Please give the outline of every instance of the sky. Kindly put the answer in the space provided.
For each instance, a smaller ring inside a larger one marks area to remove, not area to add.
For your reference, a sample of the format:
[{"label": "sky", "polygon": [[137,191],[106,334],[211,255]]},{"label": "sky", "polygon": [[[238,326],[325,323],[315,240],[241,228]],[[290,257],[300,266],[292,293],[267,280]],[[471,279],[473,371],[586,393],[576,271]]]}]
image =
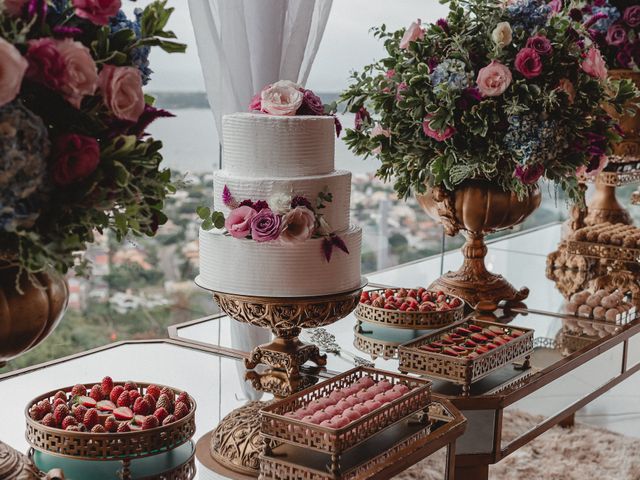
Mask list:
[{"label": "sky", "polygon": [[[382,56],[383,52],[381,43],[372,37],[368,30],[373,26],[378,26],[385,23],[391,30],[407,26],[417,18],[421,18],[423,22],[428,23],[446,15],[447,6],[440,5],[437,0],[333,0],[333,6],[317,56],[306,87],[322,92],[337,92],[345,89],[351,70],[356,70]],[[155,73],[148,90],[159,91],[205,91],[193,29],[186,0],[169,0],[169,5],[176,9],[168,27],[175,32],[179,40],[188,45],[187,53],[170,55],[154,50],[151,61]],[[133,2],[124,0],[123,7],[128,11],[132,11],[134,7],[146,5],[148,0]]]}]

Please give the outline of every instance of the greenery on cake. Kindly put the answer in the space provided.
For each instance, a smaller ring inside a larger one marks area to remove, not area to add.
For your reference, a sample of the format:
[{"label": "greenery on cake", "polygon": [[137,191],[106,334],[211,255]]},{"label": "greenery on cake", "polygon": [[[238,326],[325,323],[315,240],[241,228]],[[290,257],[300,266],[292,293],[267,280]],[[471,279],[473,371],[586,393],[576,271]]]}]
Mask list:
[{"label": "greenery on cake", "polygon": [[488,180],[522,197],[542,178],[552,181],[574,201],[582,201],[576,173],[595,173],[604,166],[612,142],[618,141],[617,125],[606,110],[622,112],[624,103],[634,97],[634,87],[627,81],[608,81],[606,65],[598,48],[582,24],[571,19],[564,10],[540,0],[521,0],[505,2],[478,0],[451,0],[448,17],[426,27],[418,20],[407,29],[390,32],[384,26],[374,29],[374,36],[384,41],[387,56],[353,74],[351,84],[342,96],[348,111],[355,114],[355,127],[346,131],[345,142],[356,155],[377,156],[381,163],[376,175],[385,180],[392,180],[399,195],[406,198],[411,192],[424,193],[429,186],[441,186],[451,191],[470,178]]},{"label": "greenery on cake", "polygon": [[33,273],[52,268],[64,273],[74,265],[83,266],[78,257],[94,239],[95,232],[111,230],[119,240],[128,235],[153,235],[166,218],[162,211],[166,196],[174,191],[169,170],[161,168],[161,142],[147,136],[146,129],[156,118],[173,116],[168,112],[154,107],[154,98],[143,94],[143,86],[150,80],[149,53],[156,46],[168,52],[182,52],[187,47],[174,41],[175,35],[165,28],[174,9],[166,8],[166,0],[152,2],[145,9],[136,9],[134,19],[129,19],[121,9],[121,0],[8,0],[0,3],[0,174],[0,259],[2,266],[14,265],[22,272]]}]

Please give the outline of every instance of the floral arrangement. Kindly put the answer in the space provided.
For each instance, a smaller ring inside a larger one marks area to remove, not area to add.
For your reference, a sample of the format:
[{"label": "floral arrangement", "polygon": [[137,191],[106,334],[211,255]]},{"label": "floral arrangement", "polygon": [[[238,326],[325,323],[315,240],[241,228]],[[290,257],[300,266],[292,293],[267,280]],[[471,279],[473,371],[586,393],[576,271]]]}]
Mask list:
[{"label": "floral arrangement", "polygon": [[583,22],[588,29],[591,36],[598,46],[606,60],[609,67],[613,68],[632,69],[640,72],[640,7],[635,0],[591,0],[587,1],[575,1],[568,4],[570,16],[576,21]]},{"label": "floral arrangement", "polygon": [[619,139],[615,122],[602,106],[607,103],[620,112],[636,91],[630,82],[609,82],[605,61],[584,27],[542,0],[520,0],[505,2],[477,0],[451,0],[448,17],[425,27],[419,20],[406,29],[390,32],[383,26],[374,30],[376,37],[383,39],[388,56],[352,75],[352,85],[341,95],[348,111],[355,114],[355,128],[347,130],[345,142],[357,155],[376,155],[381,162],[377,175],[385,180],[393,179],[399,196],[405,197],[412,192],[424,193],[428,187],[436,185],[451,190],[466,180],[485,179],[522,198],[540,178],[549,179],[568,193],[571,200],[581,202],[582,196],[576,174],[578,170],[593,172],[603,167],[612,141]]},{"label": "floral arrangement", "polygon": [[142,88],[150,79],[149,57],[150,47],[157,46],[168,52],[182,52],[187,47],[172,40],[176,36],[165,28],[173,9],[165,7],[166,0],[152,2],[143,10],[137,9],[132,21],[121,10],[121,0],[7,0],[0,3],[0,169],[0,256],[5,264],[17,266],[21,272],[34,273],[50,268],[63,272],[75,264],[81,267],[78,256],[94,238],[94,233],[111,229],[120,240],[128,234],[153,235],[166,218],[162,212],[164,199],[173,189],[170,170],[160,169],[162,143],[147,137],[144,131],[154,119],[173,115],[153,106],[153,98],[144,94]]},{"label": "floral arrangement", "polygon": [[306,89],[295,83],[287,80],[281,80],[273,84],[266,86],[254,96],[249,106],[249,110],[254,111],[259,111],[268,114],[280,116],[298,116],[302,115],[319,116],[333,116],[336,130],[336,135],[339,136],[342,129],[342,126],[338,118],[334,115],[336,109],[335,105],[324,105],[322,101],[313,91]]},{"label": "floral arrangement", "polygon": [[226,219],[222,212],[212,211],[207,207],[198,207],[198,214],[203,220],[202,228],[207,231],[214,228],[223,229],[235,239],[248,239],[258,242],[278,242],[291,245],[301,243],[313,238],[323,238],[322,251],[328,263],[331,259],[334,247],[349,255],[348,247],[339,236],[332,232],[322,213],[328,203],[332,202],[332,194],[326,190],[319,193],[315,205],[305,197],[279,193],[275,194],[268,201],[262,200],[255,201],[248,199],[238,202],[225,184],[222,194],[222,202],[231,210]]}]

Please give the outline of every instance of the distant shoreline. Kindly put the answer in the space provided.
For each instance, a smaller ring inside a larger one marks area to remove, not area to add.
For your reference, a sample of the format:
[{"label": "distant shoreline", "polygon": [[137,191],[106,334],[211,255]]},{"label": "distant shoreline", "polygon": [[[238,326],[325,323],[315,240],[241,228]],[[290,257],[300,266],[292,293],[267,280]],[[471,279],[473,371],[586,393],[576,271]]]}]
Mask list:
[{"label": "distant shoreline", "polygon": [[[205,92],[181,92],[159,91],[157,92],[149,92],[150,95],[156,98],[157,106],[166,109],[185,109],[189,108],[206,109],[210,108],[208,100]],[[330,103],[339,99],[339,93],[335,92],[319,92],[318,94],[322,99],[324,103]]]}]

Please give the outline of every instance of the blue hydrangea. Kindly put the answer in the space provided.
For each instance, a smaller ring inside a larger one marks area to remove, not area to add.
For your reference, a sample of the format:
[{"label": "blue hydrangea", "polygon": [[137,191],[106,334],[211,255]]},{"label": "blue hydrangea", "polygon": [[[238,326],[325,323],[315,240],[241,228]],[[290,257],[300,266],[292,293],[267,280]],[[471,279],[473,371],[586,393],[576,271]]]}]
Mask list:
[{"label": "blue hydrangea", "polygon": [[606,4],[606,5],[599,7],[593,7],[592,14],[595,15],[602,13],[606,14],[608,18],[603,18],[597,21],[592,27],[594,29],[601,32],[606,32],[613,23],[620,19],[621,15],[620,11],[615,7]]},{"label": "blue hydrangea", "polygon": [[[113,34],[124,29],[131,29],[139,40],[141,37],[141,29],[140,24],[143,11],[138,8],[134,10],[135,16],[135,20],[130,20],[121,9],[116,16],[112,18],[110,23],[111,33]],[[130,54],[130,58],[132,62],[141,72],[143,84],[145,85],[149,82],[152,71],[149,66],[149,59],[150,47],[146,46],[133,49]]]},{"label": "blue hydrangea", "polygon": [[528,31],[531,31],[546,24],[551,13],[551,7],[543,0],[519,0],[507,7],[507,11],[512,27],[516,28],[520,27]]},{"label": "blue hydrangea", "polygon": [[69,6],[69,0],[52,0],[51,4],[50,4],[52,9],[58,14],[60,14],[64,12]]},{"label": "blue hydrangea", "polygon": [[549,165],[557,159],[558,153],[564,151],[569,145],[563,128],[557,122],[549,120],[541,120],[537,115],[529,114],[527,115],[514,115],[509,118],[509,126],[503,141],[506,148],[510,150],[514,158],[522,165],[531,165],[538,164]]},{"label": "blue hydrangea", "polygon": [[446,84],[449,90],[461,91],[470,86],[472,78],[471,74],[466,69],[466,65],[463,61],[456,59],[447,59],[436,66],[430,77],[435,92],[437,93],[443,89]]}]

